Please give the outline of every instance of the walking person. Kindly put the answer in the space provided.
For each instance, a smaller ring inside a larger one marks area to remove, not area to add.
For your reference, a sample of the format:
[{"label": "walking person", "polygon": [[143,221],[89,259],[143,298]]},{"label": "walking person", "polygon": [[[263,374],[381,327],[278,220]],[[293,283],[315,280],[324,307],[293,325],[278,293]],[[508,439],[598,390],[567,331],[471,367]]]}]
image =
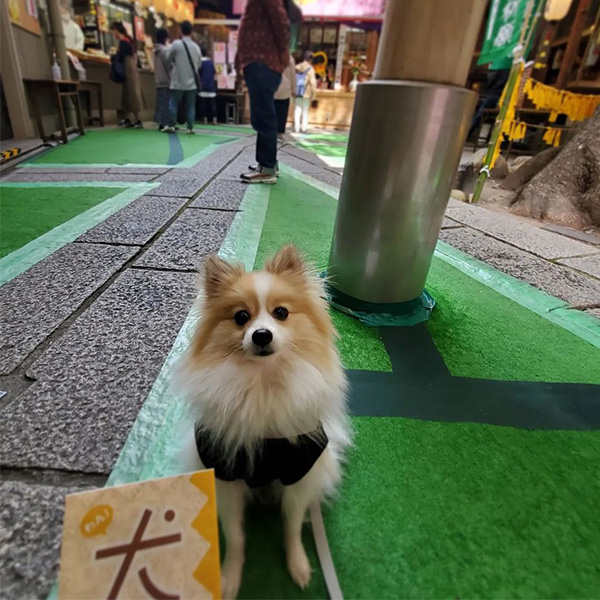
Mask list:
[{"label": "walking person", "polygon": [[290,55],[288,67],[283,71],[281,83],[275,94],[275,107],[277,115],[277,137],[283,141],[286,130],[286,125],[289,112],[290,99],[295,93],[297,87],[296,82],[296,75],[295,62],[292,56]]},{"label": "walking person", "polygon": [[296,66],[296,90],[294,120],[294,131],[299,132],[306,133],[308,129],[308,119],[310,104],[316,100],[317,87],[315,71],[312,65],[312,59],[313,53],[307,50],[304,54],[304,60]]},{"label": "walking person", "polygon": [[289,19],[282,0],[248,0],[239,28],[236,67],[237,72],[243,71],[249,95],[252,128],[257,132],[256,151],[257,169],[241,175],[242,180],[248,183],[262,183],[273,184],[277,182],[277,114],[275,108],[274,96],[281,82],[282,72],[289,66]]},{"label": "walking person", "polygon": [[202,56],[200,70],[201,89],[199,94],[200,98],[203,123],[206,124],[210,121],[213,124],[217,125],[216,96],[217,88],[215,78],[216,71],[213,61],[209,56],[205,47],[201,47]]},{"label": "walking person", "polygon": [[174,133],[177,116],[177,109],[181,99],[185,100],[186,107],[187,133],[194,134],[195,106],[199,85],[199,79],[198,70],[200,66],[202,56],[199,46],[191,39],[192,25],[188,20],[181,22],[180,28],[182,39],[174,41],[169,50],[168,63],[172,69],[170,79],[169,125],[163,131],[170,133]]},{"label": "walking person", "polygon": [[[127,127],[144,128],[139,115],[142,108],[141,89],[138,69],[137,68],[137,57],[132,39],[128,35],[123,23],[119,21],[111,22],[110,29],[119,42],[116,54],[116,58],[123,66],[123,70],[124,78],[122,92],[121,108],[124,114],[123,120],[119,122],[119,125]],[[129,119],[129,115],[133,116],[133,120]]]},{"label": "walking person", "polygon": [[154,118],[159,127],[159,132],[166,128],[169,123],[170,66],[168,62],[169,49],[168,46],[169,36],[168,31],[164,28],[158,28],[155,35],[154,56],[154,72],[156,91],[156,106]]}]

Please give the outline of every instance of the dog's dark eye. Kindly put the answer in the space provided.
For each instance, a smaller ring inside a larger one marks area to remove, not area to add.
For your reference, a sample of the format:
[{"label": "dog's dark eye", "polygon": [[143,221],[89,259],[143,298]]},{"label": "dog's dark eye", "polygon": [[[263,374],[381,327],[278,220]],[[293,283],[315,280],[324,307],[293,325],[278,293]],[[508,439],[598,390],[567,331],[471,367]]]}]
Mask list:
[{"label": "dog's dark eye", "polygon": [[278,307],[274,309],[273,314],[274,317],[279,320],[284,320],[288,317],[289,313],[289,312],[286,308],[282,307]]},{"label": "dog's dark eye", "polygon": [[246,324],[250,319],[250,316],[248,312],[244,310],[240,310],[234,315],[234,319],[237,325],[242,326]]}]

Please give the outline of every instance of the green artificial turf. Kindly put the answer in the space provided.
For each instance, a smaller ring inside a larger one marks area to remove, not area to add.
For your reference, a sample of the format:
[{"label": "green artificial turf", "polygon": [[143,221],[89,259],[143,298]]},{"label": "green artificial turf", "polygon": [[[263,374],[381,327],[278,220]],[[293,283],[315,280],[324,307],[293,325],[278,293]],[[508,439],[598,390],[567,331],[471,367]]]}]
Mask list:
[{"label": "green artificial turf", "polygon": [[356,430],[356,448],[352,451],[340,497],[326,516],[328,537],[342,589],[346,598],[597,598],[600,587],[600,523],[598,517],[600,446],[600,432],[562,431],[533,431],[465,423],[443,423],[394,418],[359,418],[353,419]]},{"label": "green artificial turf", "polygon": [[[58,147],[32,160],[29,164],[115,164],[119,165],[132,164],[155,164],[159,165],[168,164],[170,152],[170,146],[169,135],[162,133],[157,130],[117,129],[107,129],[90,132],[64,145]],[[187,158],[211,145],[232,139],[231,137],[214,135],[198,134],[192,136],[185,134],[177,134],[183,149],[183,159]]]},{"label": "green artificial turf", "polygon": [[253,133],[252,127],[240,125],[234,125],[222,123],[217,123],[216,125],[206,124],[195,124],[194,129],[210,131],[222,131],[242,133],[246,134]]},{"label": "green artificial turf", "polygon": [[347,146],[343,145],[331,145],[320,143],[318,144],[306,142],[297,142],[296,145],[300,147],[308,150],[318,155],[337,157],[345,157],[347,152]]},{"label": "green artificial turf", "polygon": [[[281,514],[278,506],[254,504],[247,509],[245,524],[246,538],[246,559],[242,584],[238,597],[239,600],[267,599],[278,600],[327,598],[327,592],[319,564],[313,537],[308,527],[303,528],[303,541],[313,572],[310,584],[303,592],[293,581],[287,570],[284,548],[284,541]],[[225,547],[224,539],[221,539],[221,550]]]},{"label": "green artificial turf", "polygon": [[116,195],[126,189],[116,188],[65,187],[51,186],[47,187],[23,188],[6,186],[0,188],[0,258],[7,255],[61,224],[94,206]]},{"label": "green artificial turf", "polygon": [[582,383],[600,383],[600,350],[566,330],[526,309],[483,285],[439,259],[434,259],[426,287],[438,303],[426,326],[452,375],[503,380],[517,380]]},{"label": "green artificial turf", "polygon": [[312,142],[338,142],[347,143],[349,138],[349,134],[343,133],[315,133],[313,134],[307,134],[298,139],[301,140],[309,140]]}]

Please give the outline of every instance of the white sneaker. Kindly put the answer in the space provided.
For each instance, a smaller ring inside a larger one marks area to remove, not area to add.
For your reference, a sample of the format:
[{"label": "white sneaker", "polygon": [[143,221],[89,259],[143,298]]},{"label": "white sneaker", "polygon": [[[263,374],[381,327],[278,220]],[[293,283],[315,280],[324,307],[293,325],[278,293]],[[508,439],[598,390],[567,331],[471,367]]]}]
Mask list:
[{"label": "white sneaker", "polygon": [[173,133],[175,132],[175,128],[172,126],[166,126],[162,131],[166,133]]},{"label": "white sneaker", "polygon": [[188,134],[195,134],[195,132],[193,128],[188,128],[187,131]]}]

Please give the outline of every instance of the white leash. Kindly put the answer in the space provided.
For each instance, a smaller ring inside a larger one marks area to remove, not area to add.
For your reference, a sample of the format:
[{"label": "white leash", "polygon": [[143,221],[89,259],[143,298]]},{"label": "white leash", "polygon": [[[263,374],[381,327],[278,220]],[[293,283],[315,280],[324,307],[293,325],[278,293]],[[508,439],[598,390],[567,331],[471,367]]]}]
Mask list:
[{"label": "white leash", "polygon": [[336,573],[325,529],[320,503],[316,502],[310,505],[310,513],[314,539],[320,563],[330,600],[343,600],[343,594]]}]

